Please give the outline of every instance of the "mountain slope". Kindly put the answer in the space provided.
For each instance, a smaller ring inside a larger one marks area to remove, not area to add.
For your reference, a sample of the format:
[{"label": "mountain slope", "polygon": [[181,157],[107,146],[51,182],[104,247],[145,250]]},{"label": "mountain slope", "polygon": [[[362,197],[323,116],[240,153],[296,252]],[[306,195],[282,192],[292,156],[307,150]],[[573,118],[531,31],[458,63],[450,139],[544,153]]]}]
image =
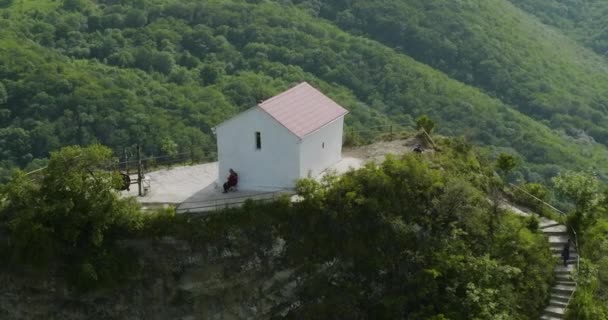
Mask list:
[{"label": "mountain slope", "polygon": [[608,65],[605,60],[554,29],[546,26],[536,19],[504,0],[476,1],[423,0],[405,1],[392,0],[380,1],[356,1],[327,3],[321,7],[320,14],[342,28],[356,34],[361,34],[381,42],[436,68],[461,81],[480,88],[537,120],[547,121],[552,128],[563,130],[571,136],[589,135],[601,143],[608,144]]},{"label": "mountain slope", "polygon": [[[40,5],[34,8],[28,0],[2,10],[0,25],[4,25],[0,49],[0,81],[8,94],[2,107],[0,139],[14,142],[1,144],[4,166],[25,165],[33,158],[40,158],[61,145],[100,142],[118,150],[140,142],[148,154],[159,154],[175,148],[182,152],[202,148],[207,155],[215,152],[211,126],[299,81],[308,80],[352,111],[346,123],[354,129],[389,123],[411,123],[413,118],[426,113],[438,122],[440,132],[448,135],[468,134],[475,142],[519,152],[530,164],[520,167],[524,178],[533,180],[553,176],[560,167],[594,169],[605,172],[607,151],[578,131],[575,138],[547,127],[553,122],[537,122],[497,99],[470,85],[466,85],[396,50],[360,36],[354,36],[310,14],[310,10],[271,2],[251,3],[244,1],[148,1],[127,5],[106,1],[35,2]],[[566,119],[561,127],[575,126],[570,122],[581,122],[601,138],[604,115],[590,107],[569,115],[548,114],[548,118]],[[598,76],[596,86],[580,89],[573,99],[603,101],[603,77]],[[553,94],[515,86],[519,90],[529,89],[531,95],[555,101]],[[531,78],[534,74],[522,67],[520,78]],[[581,62],[599,68],[592,56]],[[591,55],[583,50],[581,57]],[[431,42],[427,51],[434,50]]]},{"label": "mountain slope", "polygon": [[608,51],[608,2],[600,0],[576,1],[541,0],[508,0],[522,9],[535,15],[545,23],[557,27],[602,55],[606,55]]}]

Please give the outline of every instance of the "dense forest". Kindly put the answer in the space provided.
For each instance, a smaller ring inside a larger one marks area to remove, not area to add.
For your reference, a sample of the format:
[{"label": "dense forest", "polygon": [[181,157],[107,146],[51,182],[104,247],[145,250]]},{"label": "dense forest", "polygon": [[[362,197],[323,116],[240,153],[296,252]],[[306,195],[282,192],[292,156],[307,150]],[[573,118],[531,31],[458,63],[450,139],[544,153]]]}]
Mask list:
[{"label": "dense forest", "polygon": [[[258,266],[263,273],[286,269],[294,273],[294,296],[271,310],[270,315],[254,318],[319,319],[490,319],[538,319],[547,299],[555,262],[535,217],[523,217],[506,212],[493,194],[504,187],[500,178],[494,175],[494,163],[481,163],[471,149],[458,140],[438,140],[442,153],[390,157],[380,165],[373,164],[339,177],[329,176],[323,181],[303,180],[296,186],[302,201],[293,202],[286,198],[273,203],[248,202],[243,208],[229,209],[202,219],[167,211],[142,214],[134,200],[121,198],[111,189],[121,182],[115,174],[101,169],[112,154],[106,147],[68,147],[53,153],[48,168],[37,182],[19,173],[0,192],[0,251],[1,271],[24,277],[45,275],[48,281],[69,284],[68,289],[83,293],[102,288],[96,295],[124,290],[142,281],[143,266],[137,262],[144,249],[130,251],[119,245],[128,241],[169,237],[186,242],[200,252],[231,250],[242,256],[264,257],[279,241],[285,244],[280,256],[271,263]],[[152,301],[136,299],[128,309],[152,310],[140,318],[153,319],[182,318],[183,314],[171,317],[166,313],[176,305],[183,312],[194,301],[221,299],[204,295],[179,299],[183,292],[159,288],[167,298],[159,310]],[[70,311],[86,305],[86,295],[78,295],[65,304],[59,295],[45,318],[66,318]],[[110,308],[116,313],[90,312],[89,317],[127,318],[128,310]],[[246,262],[231,269],[232,278],[245,278],[250,265]],[[12,318],[11,308],[0,305],[0,315]],[[177,268],[168,278],[179,279],[186,270]],[[30,291],[28,298],[42,301],[40,291]],[[162,256],[153,264],[164,265],[172,258]],[[107,294],[93,302],[114,302]],[[220,261],[235,260],[229,255],[221,255]],[[204,272],[195,281],[206,281]]]},{"label": "dense forest", "polygon": [[[352,319],[536,319],[547,302],[554,260],[536,219],[512,215],[498,205],[507,196],[569,226],[579,234],[581,264],[575,275],[578,287],[569,309],[568,319],[608,319],[608,188],[608,59],[608,4],[600,0],[366,0],[209,0],[0,0],[0,256],[2,273],[24,277],[45,274],[75,293],[135,286],[143,272],[137,261],[143,252],[125,250],[124,242],[143,243],[166,238],[182,241],[198,252],[238,248],[243,257],[262,258],[280,242],[286,245],[272,265],[293,271],[295,296],[273,306],[269,314],[290,319],[342,317]],[[420,117],[436,124],[434,133],[440,147],[435,155],[403,155],[321,182],[305,180],[297,184],[301,202],[250,203],[208,219],[191,219],[168,210],[145,214],[134,200],[121,198],[113,190],[121,180],[106,169],[125,149],[141,144],[145,156],[187,154],[199,160],[215,158],[214,125],[301,81],[308,81],[349,110],[345,137],[350,144],[369,141],[384,128],[413,128]],[[557,204],[568,214],[560,217],[509,189],[507,182],[515,182],[542,200]],[[189,302],[179,292],[166,292],[173,306]],[[224,273],[225,278],[243,276],[239,267]],[[22,172],[42,167],[48,168],[31,177]],[[171,270],[169,278],[179,278],[183,269]],[[270,262],[258,271],[269,274]],[[10,316],[0,305],[0,318]],[[73,299],[60,306],[75,306]]]},{"label": "dense forest", "polygon": [[593,170],[605,178],[608,136],[607,99],[608,79],[605,60],[573,40],[505,1],[494,0],[481,3],[444,1],[291,1],[165,1],[145,0],[132,2],[71,0],[59,1],[4,0],[0,5],[0,155],[1,176],[5,181],[14,167],[33,169],[45,165],[49,152],[65,145],[103,143],[120,155],[123,148],[141,144],[148,155],[188,152],[211,159],[215,152],[212,128],[225,119],[302,80],[312,83],[351,111],[346,123],[355,135],[366,135],[358,130],[383,125],[412,126],[412,120],[425,113],[438,123],[439,134],[462,135],[467,140],[485,145],[490,158],[502,150],[517,154],[524,162],[512,176],[512,180],[547,181],[563,168]]},{"label": "dense forest", "polygon": [[346,4],[328,2],[328,6],[322,6],[319,14],[330,19],[343,29],[372,38],[448,74],[453,78],[477,87],[539,121],[544,120],[553,128],[562,130],[573,136],[582,131],[601,143],[608,142],[605,129],[608,119],[606,113],[608,78],[606,74],[607,66],[604,60],[578,46],[576,42],[544,26],[504,1],[465,2],[443,1],[396,1],[350,1]]},{"label": "dense forest", "polygon": [[601,55],[606,55],[608,52],[608,30],[605,25],[608,23],[608,5],[605,1],[597,0],[580,1],[572,0],[565,1],[547,0],[509,0],[515,5],[537,16],[542,22],[560,29],[585,45],[591,48]]}]

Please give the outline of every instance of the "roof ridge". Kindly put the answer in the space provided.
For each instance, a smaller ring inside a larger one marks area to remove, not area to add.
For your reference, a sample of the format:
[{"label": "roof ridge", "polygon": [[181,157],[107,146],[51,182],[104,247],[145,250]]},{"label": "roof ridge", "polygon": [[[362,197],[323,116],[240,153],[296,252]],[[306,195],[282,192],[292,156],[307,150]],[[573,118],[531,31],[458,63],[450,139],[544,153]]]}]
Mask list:
[{"label": "roof ridge", "polygon": [[259,108],[260,110],[266,114],[280,125],[286,129],[291,133],[300,139],[302,139],[302,136],[301,136],[291,128],[285,125],[274,115],[258,105],[254,108]]},{"label": "roof ridge", "polygon": [[259,103],[256,107],[263,111],[296,136],[301,139],[305,136],[315,131],[338,118],[348,113],[348,111],[317,89],[305,81],[263,102]]},{"label": "roof ridge", "polygon": [[259,103],[258,106],[260,106],[265,103],[270,102],[289,93],[295,89],[303,85],[307,85],[313,87],[305,81],[302,82],[270,98]]}]

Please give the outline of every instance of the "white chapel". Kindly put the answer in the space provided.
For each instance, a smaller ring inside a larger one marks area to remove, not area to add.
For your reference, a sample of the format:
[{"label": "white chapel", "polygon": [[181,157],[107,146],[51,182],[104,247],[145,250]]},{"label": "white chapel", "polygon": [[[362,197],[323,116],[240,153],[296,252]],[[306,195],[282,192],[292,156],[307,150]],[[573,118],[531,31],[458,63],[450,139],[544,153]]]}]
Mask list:
[{"label": "white chapel", "polygon": [[219,167],[218,181],[224,183],[230,169],[236,171],[239,177],[238,188],[244,190],[275,190],[294,187],[297,179],[305,177],[315,177],[329,167],[341,160],[343,125],[344,117],[348,111],[307,83],[303,82],[239,114],[216,127]]}]

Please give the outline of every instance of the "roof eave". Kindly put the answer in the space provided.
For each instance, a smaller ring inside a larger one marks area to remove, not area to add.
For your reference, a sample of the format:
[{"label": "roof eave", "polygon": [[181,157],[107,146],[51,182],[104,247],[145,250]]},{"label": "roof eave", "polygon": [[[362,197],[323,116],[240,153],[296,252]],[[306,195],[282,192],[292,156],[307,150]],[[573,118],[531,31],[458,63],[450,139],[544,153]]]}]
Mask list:
[{"label": "roof eave", "polygon": [[303,139],[313,134],[330,125],[336,121],[343,117],[349,113],[349,111],[345,109],[345,112],[329,121],[328,122],[309,132],[301,136],[300,136],[296,134],[300,139]]}]

